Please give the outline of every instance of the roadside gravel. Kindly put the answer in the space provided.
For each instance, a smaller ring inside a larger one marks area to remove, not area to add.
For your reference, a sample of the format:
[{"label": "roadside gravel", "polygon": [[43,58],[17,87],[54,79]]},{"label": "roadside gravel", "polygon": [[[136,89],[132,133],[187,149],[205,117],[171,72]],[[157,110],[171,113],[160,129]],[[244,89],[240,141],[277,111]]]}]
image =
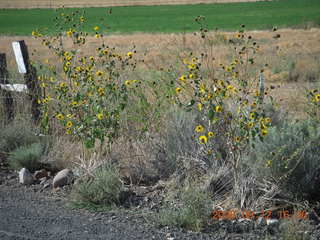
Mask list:
[{"label": "roadside gravel", "polygon": [[[182,239],[191,239],[204,240],[208,239],[217,240],[230,239],[234,240],[251,239],[266,239],[261,232],[250,233],[243,232],[239,234],[220,230],[213,233],[196,233],[174,228],[157,228],[147,221],[141,211],[133,210],[120,211],[97,213],[93,213],[83,210],[73,210],[66,207],[65,191],[55,192],[49,188],[42,190],[34,186],[23,186],[18,183],[18,179],[14,177],[6,177],[1,179],[1,170],[0,172],[0,240],[38,240],[42,239],[51,240],[82,240],[89,239],[91,240],[102,239],[106,240],[111,239],[115,240],[120,239],[165,239],[169,240]],[[268,239],[278,239],[275,236]]]}]

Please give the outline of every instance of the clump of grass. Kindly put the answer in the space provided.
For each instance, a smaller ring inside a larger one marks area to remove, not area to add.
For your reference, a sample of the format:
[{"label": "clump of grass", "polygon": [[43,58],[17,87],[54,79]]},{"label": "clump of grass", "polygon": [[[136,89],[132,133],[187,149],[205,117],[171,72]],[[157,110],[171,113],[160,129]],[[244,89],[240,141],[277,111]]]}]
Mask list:
[{"label": "clump of grass", "polygon": [[185,191],[181,195],[181,202],[178,207],[171,207],[161,210],[157,216],[158,218],[158,222],[160,226],[175,226],[184,228],[195,231],[201,231],[209,218],[211,211],[211,201],[209,197],[206,192],[194,187],[192,187]]},{"label": "clump of grass", "polygon": [[119,204],[119,200],[122,189],[122,181],[121,183],[119,172],[117,168],[113,166],[104,166],[96,169],[90,178],[85,178],[77,183],[74,187],[71,196],[71,201],[74,206],[87,206],[91,208],[94,207],[111,207]]},{"label": "clump of grass", "polygon": [[37,170],[41,168],[41,164],[40,160],[44,152],[44,148],[43,144],[39,143],[34,143],[28,146],[23,146],[18,148],[10,153],[8,160],[9,162],[9,166],[13,169],[18,170],[22,168],[26,168],[31,171],[33,171]]},{"label": "clump of grass", "polygon": [[8,153],[14,150],[19,147],[23,146],[27,146],[40,141],[39,137],[35,135],[33,131],[31,131],[31,127],[27,124],[21,122],[21,123],[14,122],[14,123],[4,126],[0,129],[0,151]]}]

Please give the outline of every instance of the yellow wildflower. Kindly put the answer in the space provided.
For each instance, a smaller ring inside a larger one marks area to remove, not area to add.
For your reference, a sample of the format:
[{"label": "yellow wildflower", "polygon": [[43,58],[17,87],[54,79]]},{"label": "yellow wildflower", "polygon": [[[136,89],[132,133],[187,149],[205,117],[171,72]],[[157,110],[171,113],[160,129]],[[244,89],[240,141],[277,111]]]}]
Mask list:
[{"label": "yellow wildflower", "polygon": [[218,112],[222,112],[222,107],[218,105],[218,106],[215,107],[215,111]]},{"label": "yellow wildflower", "polygon": [[102,113],[100,113],[96,115],[98,120],[102,120],[104,116]]},{"label": "yellow wildflower", "polygon": [[126,86],[130,86],[132,82],[131,80],[126,80],[125,83]]},{"label": "yellow wildflower", "polygon": [[178,95],[182,90],[180,87],[177,87],[175,90]]},{"label": "yellow wildflower", "polygon": [[95,30],[93,31],[99,31],[100,29],[100,27],[99,26],[95,26],[93,29]]},{"label": "yellow wildflower", "polygon": [[96,74],[96,76],[102,76],[104,74],[103,71],[97,71]]},{"label": "yellow wildflower", "polygon": [[188,67],[191,71],[192,70],[196,69],[197,65],[193,63],[191,64],[189,64]]},{"label": "yellow wildflower", "polygon": [[72,37],[73,33],[73,32],[70,28],[70,30],[66,32],[66,33],[68,37]]},{"label": "yellow wildflower", "polygon": [[73,125],[72,121],[68,121],[66,124],[66,128],[71,128]]},{"label": "yellow wildflower", "polygon": [[214,136],[216,134],[214,132],[210,131],[209,130],[208,135],[209,138]]},{"label": "yellow wildflower", "polygon": [[133,52],[128,52],[127,55],[130,59],[133,55]]},{"label": "yellow wildflower", "polygon": [[105,95],[105,91],[104,88],[100,87],[99,86],[98,91],[99,95],[101,96]]},{"label": "yellow wildflower", "polygon": [[250,118],[251,119],[255,119],[256,117],[256,113],[255,112],[251,112],[250,115],[249,119]]},{"label": "yellow wildflower", "polygon": [[78,102],[77,101],[73,101],[69,104],[72,106],[74,106],[78,105]]},{"label": "yellow wildflower", "polygon": [[180,81],[185,82],[187,78],[185,77],[187,76],[183,75],[179,78]]},{"label": "yellow wildflower", "polygon": [[64,119],[64,115],[60,113],[56,115],[56,118],[59,120],[63,120]]},{"label": "yellow wildflower", "polygon": [[195,131],[199,133],[199,132],[203,132],[204,131],[204,127],[202,125],[198,125],[197,127],[196,125]]},{"label": "yellow wildflower", "polygon": [[203,104],[202,103],[198,103],[198,105],[197,106],[199,111],[202,111],[203,107]]},{"label": "yellow wildflower", "polygon": [[316,94],[318,95],[315,95],[315,100],[316,102],[320,102],[320,94]]},{"label": "yellow wildflower", "polygon": [[206,90],[206,88],[205,84],[200,84],[200,92],[201,94],[205,94]]},{"label": "yellow wildflower", "polygon": [[66,83],[65,82],[61,82],[59,85],[60,88],[62,88],[66,87]]},{"label": "yellow wildflower", "polygon": [[208,138],[204,135],[203,135],[199,137],[199,140],[200,144],[206,144],[208,140]]},{"label": "yellow wildflower", "polygon": [[272,119],[271,121],[271,118],[266,118],[264,119],[265,123],[269,124],[267,123],[271,123]]},{"label": "yellow wildflower", "polygon": [[228,90],[233,91],[235,90],[235,87],[232,85],[228,85],[227,88]]},{"label": "yellow wildflower", "polygon": [[265,128],[261,130],[261,136],[265,137],[268,133],[268,130]]}]

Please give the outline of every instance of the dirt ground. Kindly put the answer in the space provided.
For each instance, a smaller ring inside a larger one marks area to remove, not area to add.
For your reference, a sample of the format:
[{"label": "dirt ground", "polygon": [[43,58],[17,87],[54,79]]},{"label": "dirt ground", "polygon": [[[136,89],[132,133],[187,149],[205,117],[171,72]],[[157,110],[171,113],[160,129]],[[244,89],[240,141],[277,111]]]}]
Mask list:
[{"label": "dirt ground", "polygon": [[0,9],[3,8],[57,8],[62,6],[69,7],[99,7],[122,6],[145,5],[173,5],[184,4],[215,3],[240,2],[251,2],[262,1],[260,0],[157,0],[159,1],[153,0],[90,0],[92,1],[86,0],[77,0],[73,1],[59,0],[27,0],[29,1],[21,0],[0,0]]},{"label": "dirt ground", "polygon": [[[94,213],[83,210],[73,210],[66,207],[67,197],[65,190],[55,191],[49,188],[42,190],[36,186],[23,186],[18,184],[17,174],[8,173],[0,169],[0,240],[36,240],[40,239],[53,240],[83,240],[87,239],[94,240],[98,239],[109,240],[136,239],[175,240],[179,239],[212,240],[245,240],[264,239],[265,231],[247,232],[237,233],[224,229],[210,233],[197,233],[175,228],[158,228],[154,226],[152,222],[148,221],[143,211],[134,209],[124,211],[116,210],[109,212],[96,212]],[[275,236],[268,239],[273,240],[278,238]]]}]

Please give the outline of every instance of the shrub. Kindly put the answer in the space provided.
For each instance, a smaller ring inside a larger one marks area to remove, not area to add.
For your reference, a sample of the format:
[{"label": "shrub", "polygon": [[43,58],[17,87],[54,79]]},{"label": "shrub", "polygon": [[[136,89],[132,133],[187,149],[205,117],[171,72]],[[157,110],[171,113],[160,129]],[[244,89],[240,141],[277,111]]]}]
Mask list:
[{"label": "shrub", "polygon": [[320,169],[320,127],[309,121],[301,121],[303,122],[287,123],[280,127],[272,127],[270,130],[270,135],[263,141],[257,141],[254,143],[255,147],[249,156],[251,162],[257,167],[255,170],[261,177],[271,177],[277,180],[282,188],[288,190],[294,195],[298,197],[305,197],[308,199],[313,200],[320,199],[316,189],[318,185]]},{"label": "shrub", "polygon": [[162,209],[158,215],[158,221],[161,226],[174,226],[181,227],[195,231],[199,231],[205,226],[206,222],[209,218],[211,211],[211,202],[209,196],[203,191],[192,187],[182,193],[181,198],[181,207],[174,208],[170,207],[166,209]]},{"label": "shrub", "polygon": [[190,156],[198,151],[198,146],[194,144],[194,140],[192,139],[194,127],[196,116],[195,114],[187,113],[178,109],[175,109],[169,113],[168,119],[167,129],[161,137],[162,140],[161,143],[155,146],[157,152],[155,160],[153,164],[158,171],[160,176],[166,178],[173,174],[176,170],[179,165],[179,157],[184,156]]},{"label": "shrub", "polygon": [[8,160],[11,168],[18,170],[25,167],[26,168],[31,171],[33,171],[37,170],[41,168],[41,164],[40,160],[42,155],[43,155],[45,149],[43,144],[39,143],[34,143],[28,146],[23,146],[18,148],[10,153]]},{"label": "shrub", "polygon": [[84,179],[75,185],[72,194],[72,201],[75,205],[80,204],[84,204],[90,206],[112,206],[119,203],[119,199],[122,188],[122,183],[120,179],[119,172],[114,166],[105,166],[99,168],[95,170],[91,179]]},{"label": "shrub", "polygon": [[32,144],[40,141],[38,136],[35,135],[28,126],[24,123],[14,123],[4,126],[0,130],[0,151],[3,152],[7,152],[7,153],[19,147],[24,146],[30,145]]},{"label": "shrub", "polygon": [[289,220],[285,221],[286,220],[282,221],[282,222],[279,228],[280,228],[280,235],[281,239],[286,240],[307,240],[311,239],[311,232],[314,231],[314,227],[307,222],[306,221],[302,221],[297,218],[294,217]]}]

